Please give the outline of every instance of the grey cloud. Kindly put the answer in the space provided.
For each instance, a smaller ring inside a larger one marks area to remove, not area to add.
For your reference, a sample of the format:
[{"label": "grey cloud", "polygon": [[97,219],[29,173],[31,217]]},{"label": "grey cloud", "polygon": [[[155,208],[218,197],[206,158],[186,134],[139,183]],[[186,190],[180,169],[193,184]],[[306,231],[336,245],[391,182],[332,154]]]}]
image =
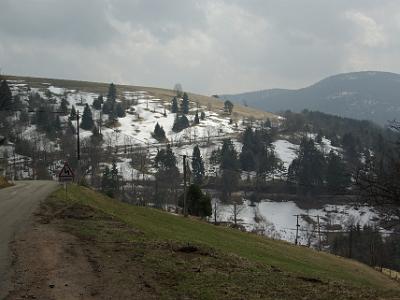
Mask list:
[{"label": "grey cloud", "polygon": [[204,93],[232,92],[275,87],[300,87],[337,72],[371,69],[399,72],[400,66],[397,57],[400,44],[400,3],[387,0],[356,0],[352,1],[338,0],[171,0],[31,0],[23,1],[3,0],[0,5],[0,65],[4,72],[44,76],[106,81],[166,87],[170,88],[178,81],[188,90]]}]

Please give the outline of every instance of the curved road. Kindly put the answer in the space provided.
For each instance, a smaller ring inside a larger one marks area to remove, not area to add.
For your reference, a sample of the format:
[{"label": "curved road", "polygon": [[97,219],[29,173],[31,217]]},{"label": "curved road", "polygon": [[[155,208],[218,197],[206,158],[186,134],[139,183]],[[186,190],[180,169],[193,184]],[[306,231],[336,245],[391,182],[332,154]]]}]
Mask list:
[{"label": "curved road", "polygon": [[58,187],[58,183],[53,181],[17,181],[15,186],[3,189],[0,189],[0,300],[7,295],[9,287],[9,279],[11,263],[11,259],[12,259],[9,247],[9,243],[14,239],[15,234],[29,224],[29,221],[35,209],[42,200],[43,200]]}]

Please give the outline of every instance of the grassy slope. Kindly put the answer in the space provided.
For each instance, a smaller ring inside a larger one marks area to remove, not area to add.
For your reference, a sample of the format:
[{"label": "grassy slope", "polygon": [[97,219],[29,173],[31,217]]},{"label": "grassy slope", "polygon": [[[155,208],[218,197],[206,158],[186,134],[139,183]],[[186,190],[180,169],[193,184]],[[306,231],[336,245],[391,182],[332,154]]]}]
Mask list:
[{"label": "grassy slope", "polygon": [[[83,91],[107,94],[109,83],[105,83],[82,81],[55,79],[31,77],[4,75],[2,77],[12,80],[24,80],[30,83],[34,87],[43,87],[42,83],[49,83],[55,86]],[[132,86],[124,85],[117,85],[117,91],[122,89],[125,91],[131,91],[144,90],[169,103],[175,94],[173,90],[151,87]],[[271,113],[239,105],[235,105],[234,111],[239,115],[237,116],[246,117],[252,116],[258,119],[264,119],[269,118],[273,120],[278,116]],[[195,102],[198,102],[202,105],[211,105],[212,110],[218,111],[223,108],[223,101],[219,100],[215,98],[191,93],[188,93],[191,100]]]},{"label": "grassy slope", "polygon": [[[243,283],[243,292],[247,295],[257,287],[262,286],[267,286],[271,295],[282,297],[305,296],[300,293],[309,290],[307,295],[313,291],[316,298],[349,297],[363,298],[369,296],[375,297],[379,294],[391,297],[400,291],[398,284],[367,266],[354,261],[300,247],[296,247],[284,242],[276,241],[231,229],[214,226],[195,219],[172,215],[158,210],[133,206],[113,200],[88,189],[71,185],[69,205],[83,205],[110,216],[131,228],[142,233],[138,235],[131,235],[117,231],[102,231],[110,225],[93,225],[97,222],[75,224],[75,229],[83,236],[91,236],[97,240],[117,239],[149,243],[172,243],[197,245],[201,248],[208,249],[213,249],[228,261],[235,257],[232,268],[237,272],[229,271],[230,291]],[[174,272],[179,264],[175,261],[176,257],[167,258],[162,254],[152,258],[152,263],[156,262],[157,268],[170,274]],[[223,275],[204,272],[201,282],[205,283],[212,279],[210,288],[216,289],[211,293],[207,287],[201,293],[209,294],[210,298],[216,297],[219,290],[215,287],[224,282]],[[196,290],[198,282],[180,272],[178,276],[187,276],[179,283],[189,289]],[[58,201],[64,198],[64,191],[59,191],[52,197]],[[243,258],[247,263],[234,265]],[[255,286],[250,288],[247,281],[251,281]],[[337,289],[346,294],[335,294]],[[215,261],[215,265],[220,265],[221,261]],[[223,266],[221,272],[227,272]],[[305,277],[305,281],[297,279]],[[317,283],[311,283],[315,278]],[[293,286],[292,290],[286,286]],[[177,294],[168,294],[172,297]]]}]

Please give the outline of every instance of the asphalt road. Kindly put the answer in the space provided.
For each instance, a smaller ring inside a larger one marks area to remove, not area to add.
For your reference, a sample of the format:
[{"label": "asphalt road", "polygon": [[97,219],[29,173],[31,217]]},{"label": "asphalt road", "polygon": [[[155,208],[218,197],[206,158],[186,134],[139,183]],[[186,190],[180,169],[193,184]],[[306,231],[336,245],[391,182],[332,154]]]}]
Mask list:
[{"label": "asphalt road", "polygon": [[58,187],[58,183],[53,181],[17,181],[15,186],[3,189],[0,189],[0,299],[6,296],[9,288],[10,273],[11,267],[11,256],[9,244],[14,238],[15,234],[21,230],[26,226],[29,226],[29,222],[34,211],[42,199],[43,200]]}]

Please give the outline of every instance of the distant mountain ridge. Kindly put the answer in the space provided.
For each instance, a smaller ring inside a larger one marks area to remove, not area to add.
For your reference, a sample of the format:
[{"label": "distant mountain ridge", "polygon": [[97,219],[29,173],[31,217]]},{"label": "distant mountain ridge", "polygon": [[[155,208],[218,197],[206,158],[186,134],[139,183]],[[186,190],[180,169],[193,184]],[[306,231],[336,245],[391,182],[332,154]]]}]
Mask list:
[{"label": "distant mountain ridge", "polygon": [[244,104],[252,107],[275,112],[290,110],[298,112],[304,109],[314,110],[350,118],[371,120],[381,125],[385,125],[389,121],[396,119],[400,119],[400,75],[395,73],[372,71],[348,73],[335,75],[322,80],[308,87],[296,90],[284,89],[273,89],[230,95],[221,95],[220,97],[224,99],[228,99],[236,103]]}]

